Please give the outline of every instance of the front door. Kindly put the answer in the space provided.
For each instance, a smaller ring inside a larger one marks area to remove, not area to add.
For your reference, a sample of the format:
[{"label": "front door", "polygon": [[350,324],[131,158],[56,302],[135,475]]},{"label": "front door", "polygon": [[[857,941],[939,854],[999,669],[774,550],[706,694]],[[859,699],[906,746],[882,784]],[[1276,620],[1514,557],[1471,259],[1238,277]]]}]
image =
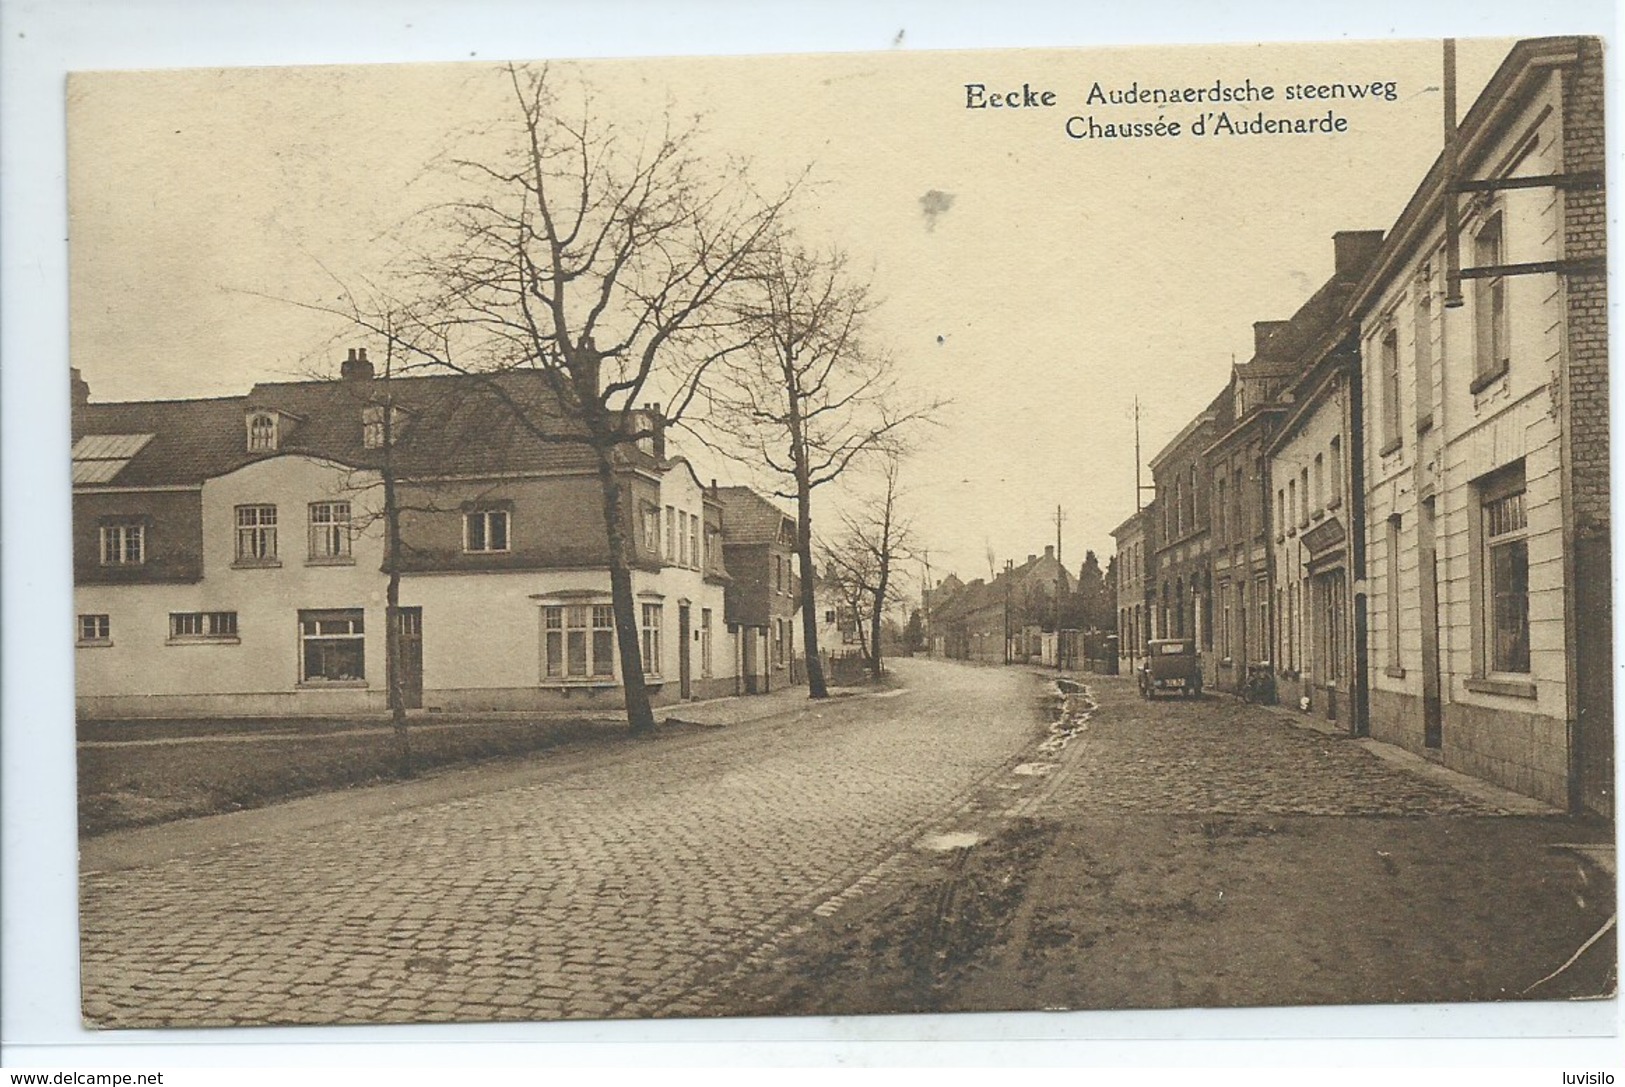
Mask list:
[{"label": "front door", "polygon": [[1431,749],[1442,747],[1442,711],[1435,520],[1435,503],[1432,497],[1420,503],[1418,529],[1422,683],[1423,692],[1422,705],[1425,747]]},{"label": "front door", "polygon": [[401,686],[403,705],[409,709],[421,709],[423,704],[422,644],[421,607],[398,608],[398,648],[401,672]]},{"label": "front door", "polygon": [[692,681],[690,647],[692,640],[690,606],[686,604],[679,604],[679,628],[678,637],[680,650],[679,655],[680,698],[687,700],[692,694]]}]

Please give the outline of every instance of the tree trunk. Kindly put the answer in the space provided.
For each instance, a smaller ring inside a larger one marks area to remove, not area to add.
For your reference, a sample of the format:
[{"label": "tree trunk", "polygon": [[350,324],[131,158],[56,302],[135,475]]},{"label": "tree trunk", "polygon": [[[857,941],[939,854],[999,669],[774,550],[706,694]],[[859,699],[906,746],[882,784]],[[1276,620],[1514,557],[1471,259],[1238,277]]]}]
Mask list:
[{"label": "tree trunk", "polygon": [[873,606],[870,618],[871,636],[871,660],[873,673],[876,679],[880,677],[882,670],[882,655],[881,640],[884,602],[886,597],[889,575],[889,559],[885,556],[881,557],[881,570],[874,596]]},{"label": "tree trunk", "polygon": [[805,659],[810,698],[823,699],[828,697],[828,689],[822,666],[818,641],[818,618],[816,608],[816,576],[812,556],[812,543],[810,521],[810,488],[804,483],[804,472],[798,476],[797,515],[797,556],[801,579],[800,590]]},{"label": "tree trunk", "polygon": [[385,628],[386,670],[388,701],[397,747],[400,778],[414,777],[414,771],[404,698],[401,652],[399,591],[401,579],[399,557],[401,548],[399,507],[391,453],[391,423],[392,406],[386,404],[383,423],[384,437],[383,491],[385,524],[386,604]]},{"label": "tree trunk", "polygon": [[623,519],[622,487],[616,476],[613,458],[614,445],[595,445],[608,547],[608,557],[616,635],[620,658],[625,706],[629,728],[633,735],[641,736],[653,733],[655,721],[643,675],[643,663],[639,638],[640,630],[633,593],[630,564],[627,559],[627,534]]}]

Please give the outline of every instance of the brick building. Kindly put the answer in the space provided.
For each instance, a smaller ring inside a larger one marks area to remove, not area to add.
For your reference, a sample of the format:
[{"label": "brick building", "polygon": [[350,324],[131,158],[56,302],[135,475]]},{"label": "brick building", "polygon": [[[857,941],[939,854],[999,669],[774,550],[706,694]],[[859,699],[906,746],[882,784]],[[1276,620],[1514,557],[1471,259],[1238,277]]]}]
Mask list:
[{"label": "brick building", "polygon": [[[1402,213],[1350,309],[1362,336],[1368,450],[1364,459],[1372,735],[1439,758],[1447,765],[1558,804],[1610,814],[1613,808],[1606,346],[1602,170],[1601,48],[1595,39],[1557,38],[1518,42],[1463,119],[1455,148],[1456,172],[1442,154]],[[1459,207],[1459,278],[1451,275],[1448,201]]]}]

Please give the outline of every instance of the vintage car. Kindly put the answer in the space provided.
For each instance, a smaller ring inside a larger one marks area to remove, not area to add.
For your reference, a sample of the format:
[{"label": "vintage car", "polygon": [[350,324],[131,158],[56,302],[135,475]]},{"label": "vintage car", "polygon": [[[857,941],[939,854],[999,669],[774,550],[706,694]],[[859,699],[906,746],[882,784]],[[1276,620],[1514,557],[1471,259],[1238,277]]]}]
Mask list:
[{"label": "vintage car", "polygon": [[1193,697],[1201,696],[1203,681],[1200,659],[1193,639],[1181,638],[1177,639],[1154,639],[1147,643],[1145,659],[1138,676],[1140,693],[1145,698],[1154,698],[1158,692],[1169,691]]}]

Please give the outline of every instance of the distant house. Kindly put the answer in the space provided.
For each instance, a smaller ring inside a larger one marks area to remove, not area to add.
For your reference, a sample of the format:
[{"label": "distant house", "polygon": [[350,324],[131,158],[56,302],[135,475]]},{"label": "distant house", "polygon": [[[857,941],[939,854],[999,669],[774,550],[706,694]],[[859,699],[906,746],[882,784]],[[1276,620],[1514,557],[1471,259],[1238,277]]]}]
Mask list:
[{"label": "distant house", "polygon": [[747,486],[717,487],[713,493],[723,512],[722,545],[731,581],[727,594],[727,623],[738,628],[742,655],[740,674],[745,693],[763,693],[789,682],[805,682],[796,662],[797,628],[800,618],[800,581],[797,566],[795,522],[790,515]]},{"label": "distant house", "polygon": [[1132,514],[1112,532],[1117,548],[1116,576],[1118,580],[1116,596],[1118,608],[1118,667],[1121,674],[1130,674],[1139,667],[1150,632],[1151,583],[1150,553],[1147,544],[1147,524],[1155,518],[1154,507],[1145,507]]},{"label": "distant house", "polygon": [[950,658],[1005,663],[1043,660],[1054,650],[1057,592],[1064,598],[1076,590],[1076,578],[1059,562],[1053,545],[1046,546],[1043,556],[1031,553],[1020,567],[1010,563],[989,583],[979,578],[965,585],[952,575],[939,581],[931,596],[934,641],[941,654]]},{"label": "distant house", "polygon": [[[97,404],[75,374],[73,453],[78,706],[85,716],[319,715],[386,709],[389,671],[385,650],[384,469],[397,481],[403,687],[409,708],[499,711],[621,702],[620,675],[599,484],[591,453],[556,414],[538,374],[507,374],[497,386],[459,376],[378,379],[362,352],[353,352],[338,380],[259,384],[244,396],[209,400]],[[720,541],[722,511],[681,457],[670,457],[658,435],[617,451],[645,677],[656,703],[733,691],[738,652],[721,630],[727,572]],[[550,440],[541,440],[515,416],[514,404],[545,424]]]}]

